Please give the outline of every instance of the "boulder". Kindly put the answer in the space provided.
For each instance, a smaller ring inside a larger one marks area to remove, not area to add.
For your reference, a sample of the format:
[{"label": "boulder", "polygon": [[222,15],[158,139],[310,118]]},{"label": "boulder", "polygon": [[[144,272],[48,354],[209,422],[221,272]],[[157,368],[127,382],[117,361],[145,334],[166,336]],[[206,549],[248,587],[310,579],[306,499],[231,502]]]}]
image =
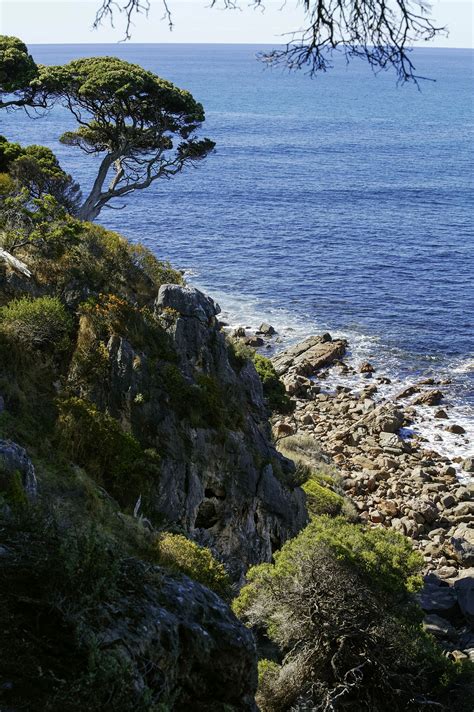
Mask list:
[{"label": "boulder", "polygon": [[463,470],[467,472],[474,473],[474,457],[470,457],[463,460],[462,465]]},{"label": "boulder", "polygon": [[204,294],[196,288],[187,286],[186,287],[173,284],[166,284],[161,286],[155,304],[155,310],[159,313],[164,309],[173,309],[182,316],[195,318],[206,324],[221,311],[220,307],[212,298]]},{"label": "boulder", "polygon": [[375,368],[373,366],[370,362],[364,362],[360,365],[359,370],[359,372],[363,374],[366,373],[373,373],[375,372]]},{"label": "boulder", "polygon": [[266,323],[262,323],[256,332],[257,334],[269,337],[274,335],[277,333],[275,329],[272,325]]},{"label": "boulder", "polygon": [[455,640],[457,637],[457,632],[453,625],[448,621],[436,614],[430,614],[425,617],[423,624],[424,630],[437,638]]},{"label": "boulder", "polygon": [[434,389],[421,393],[418,397],[413,400],[413,405],[419,405],[434,406],[439,404],[443,398],[443,394],[440,390]]},{"label": "boulder", "polygon": [[407,387],[400,392],[394,397],[397,399],[403,399],[408,398],[417,393],[418,393],[420,389],[417,386],[413,385]]},{"label": "boulder", "polygon": [[287,372],[290,368],[300,375],[309,376],[314,375],[320,368],[330,365],[343,356],[346,350],[347,342],[343,340],[333,340],[329,334],[324,334],[321,336],[313,336],[279,354],[272,359],[276,371],[280,377]]},{"label": "boulder", "polygon": [[456,611],[457,605],[457,597],[455,591],[450,587],[446,585],[442,585],[435,577],[425,580],[424,586],[420,593],[417,595],[417,599],[422,609],[429,613],[437,613],[441,615],[449,617]]},{"label": "boulder", "polygon": [[16,471],[20,473],[23,487],[26,497],[33,502],[37,495],[37,483],[35,469],[25,449],[10,440],[0,440],[0,491],[4,491],[8,490]]},{"label": "boulder", "polygon": [[460,425],[458,424],[450,424],[452,425],[448,425],[445,429],[446,432],[449,432],[455,434],[459,434],[461,435],[466,433],[465,429]]},{"label": "boulder", "polygon": [[455,531],[450,540],[451,545],[454,551],[455,556],[463,565],[470,566],[474,565],[474,529],[468,524],[461,524]]},{"label": "boulder", "polygon": [[458,603],[462,613],[471,625],[474,625],[474,568],[471,568],[463,573],[454,583],[454,589],[457,595]]}]

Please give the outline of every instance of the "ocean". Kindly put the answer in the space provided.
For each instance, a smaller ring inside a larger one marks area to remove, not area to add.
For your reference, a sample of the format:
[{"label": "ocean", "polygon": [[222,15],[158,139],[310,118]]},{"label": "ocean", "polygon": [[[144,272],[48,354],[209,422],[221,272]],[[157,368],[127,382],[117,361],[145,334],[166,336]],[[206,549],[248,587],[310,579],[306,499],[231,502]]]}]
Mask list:
[{"label": "ocean", "polygon": [[[419,73],[436,81],[422,82],[420,92],[415,86],[397,86],[391,73],[375,75],[361,62],[336,62],[335,68],[319,78],[266,68],[254,58],[260,47],[245,45],[95,45],[42,45],[29,48],[38,63],[57,64],[82,56],[114,55],[139,64],[189,90],[204,105],[207,118],[201,134],[216,140],[216,151],[198,168],[129,197],[126,210],[104,210],[97,221],[151,248],[157,256],[186,271],[189,281],[208,292],[221,304],[225,321],[254,328],[263,320],[275,325],[282,345],[324,330],[349,339],[353,363],[369,360],[393,382],[379,389],[382,398],[425,376],[450,380],[443,388],[452,420],[465,426],[466,436],[448,434],[429,408],[420,409],[415,428],[444,454],[465,456],[474,453],[474,336],[473,59],[473,50],[419,48],[413,54]],[[67,112],[59,108],[34,121],[19,112],[0,115],[0,132],[12,140],[49,145],[86,191],[97,164],[78,150],[60,145],[57,137],[75,124]]]}]

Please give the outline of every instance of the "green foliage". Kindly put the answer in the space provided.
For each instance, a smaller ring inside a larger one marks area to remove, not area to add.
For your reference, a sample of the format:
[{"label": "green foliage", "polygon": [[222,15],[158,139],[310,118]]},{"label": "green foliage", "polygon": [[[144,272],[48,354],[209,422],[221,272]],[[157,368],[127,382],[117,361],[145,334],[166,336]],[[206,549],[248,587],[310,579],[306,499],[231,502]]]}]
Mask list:
[{"label": "green foliage", "polygon": [[46,296],[33,299],[24,297],[10,301],[7,305],[0,308],[0,330],[6,331],[10,336],[28,347],[37,348],[46,347],[58,352],[62,351],[69,346],[70,342],[69,336],[72,328],[72,320],[62,303],[55,297]]},{"label": "green foliage", "polygon": [[21,144],[9,142],[6,137],[0,135],[0,172],[4,173],[8,173],[11,165],[22,153],[22,149]]},{"label": "green foliage", "polygon": [[8,94],[27,87],[36,76],[38,69],[33,59],[28,53],[27,47],[20,39],[10,36],[0,35],[0,94]]},{"label": "green foliage", "polygon": [[[5,477],[2,474],[2,469],[0,464],[0,495],[2,495],[9,506],[16,510],[26,506],[28,502],[26,494],[23,486],[21,473],[18,471],[11,473],[6,473]],[[6,479],[6,486],[3,492],[1,491],[3,482],[1,482]]]},{"label": "green foliage", "polygon": [[0,531],[3,544],[8,547],[9,555],[0,559],[0,668],[5,679],[12,682],[12,687],[0,690],[0,707],[4,703],[15,709],[33,709],[39,712],[73,712],[79,708],[93,712],[153,712],[151,690],[137,690],[129,663],[116,652],[101,646],[99,631],[108,607],[116,600],[130,593],[132,580],[136,586],[145,585],[144,569],[137,567],[132,571],[122,552],[93,527],[63,530],[52,515],[33,509],[23,509],[17,516],[0,519]]},{"label": "green foliage", "polygon": [[181,535],[169,533],[164,533],[156,540],[153,552],[154,557],[159,564],[169,569],[183,573],[206,586],[224,598],[228,598],[230,594],[230,579],[223,565],[215,559],[209,549],[201,546]]},{"label": "green foliage", "polygon": [[306,502],[308,511],[311,516],[326,514],[331,516],[335,516],[340,513],[343,505],[344,499],[327,487],[323,486],[313,479],[309,479],[301,486],[306,494]]},{"label": "green foliage", "polygon": [[85,468],[90,475],[105,486],[109,493],[123,506],[133,508],[139,496],[148,494],[153,481],[159,474],[159,457],[154,451],[144,451],[133,435],[123,431],[118,421],[106,414],[101,412],[91,403],[76,397],[60,400],[57,427],[59,440],[64,451],[74,462]]},{"label": "green foliage", "polygon": [[[449,702],[460,669],[445,660],[430,637],[421,628],[422,614],[411,594],[420,584],[418,573],[423,561],[413,550],[409,540],[390,530],[370,529],[348,523],[344,519],[321,516],[313,519],[307,528],[275,554],[274,564],[263,564],[249,570],[246,584],[234,602],[234,611],[249,624],[263,630],[278,646],[283,665],[265,662],[261,666],[258,704],[264,712],[282,712],[292,708],[326,709],[342,696],[349,709],[392,709],[400,712],[422,703]],[[458,710],[459,696],[449,709]]]},{"label": "green foliage", "polygon": [[231,363],[236,370],[240,371],[247,361],[253,361],[255,354],[255,350],[245,344],[244,339],[227,338],[227,344],[229,352],[229,356]]},{"label": "green foliage", "polygon": [[237,429],[243,425],[243,407],[238,393],[234,393],[230,387],[226,388],[213,377],[202,373],[196,374],[194,382],[187,380],[177,366],[171,362],[162,365],[160,372],[163,386],[169,395],[171,405],[177,414],[179,418],[187,420],[193,428]]},{"label": "green foliage", "polygon": [[293,411],[293,405],[286,393],[284,385],[280,380],[275,370],[271,361],[267,358],[259,354],[255,353],[253,359],[255,367],[262,381],[264,394],[271,410],[276,412],[287,413]]}]

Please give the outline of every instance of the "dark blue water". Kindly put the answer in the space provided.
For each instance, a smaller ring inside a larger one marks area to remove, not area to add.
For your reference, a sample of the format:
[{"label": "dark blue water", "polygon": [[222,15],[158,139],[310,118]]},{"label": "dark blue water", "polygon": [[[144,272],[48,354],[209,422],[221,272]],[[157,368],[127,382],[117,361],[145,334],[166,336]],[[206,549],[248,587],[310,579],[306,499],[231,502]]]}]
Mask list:
[{"label": "dark blue water", "polygon": [[[437,81],[423,83],[421,92],[410,86],[396,88],[393,75],[373,76],[364,64],[341,65],[315,81],[304,75],[265,70],[255,59],[256,47],[213,45],[117,45],[37,46],[30,49],[39,63],[63,63],[74,57],[113,54],[142,65],[190,90],[205,106],[207,119],[203,132],[217,142],[217,151],[197,170],[192,170],[170,182],[164,181],[130,199],[126,212],[104,211],[98,221],[150,246],[157,255],[193,272],[192,280],[222,300],[232,320],[251,323],[263,317],[272,318],[286,335],[309,333],[324,327],[349,335],[356,354],[371,358],[401,380],[434,370],[452,378],[451,397],[469,418],[474,400],[474,261],[472,169],[474,156],[473,119],[473,51],[422,49],[414,54],[419,72]],[[64,166],[86,187],[92,179],[94,164],[77,150],[58,145],[57,137],[74,123],[67,113],[57,110],[35,122],[17,113],[2,117],[1,131],[11,139],[48,144],[57,152]]]}]

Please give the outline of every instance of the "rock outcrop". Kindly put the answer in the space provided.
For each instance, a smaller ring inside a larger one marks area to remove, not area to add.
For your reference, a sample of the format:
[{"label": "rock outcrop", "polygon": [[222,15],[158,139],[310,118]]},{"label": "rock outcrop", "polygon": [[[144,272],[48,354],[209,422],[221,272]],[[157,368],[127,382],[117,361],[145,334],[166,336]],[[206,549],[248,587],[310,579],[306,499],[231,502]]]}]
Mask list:
[{"label": "rock outcrop", "polygon": [[0,440],[0,491],[8,491],[11,486],[11,481],[17,471],[21,475],[22,486],[26,496],[31,502],[37,497],[37,480],[34,466],[27,454],[26,450],[14,442],[7,440]]},{"label": "rock outcrop", "polygon": [[[81,381],[77,394],[97,403],[101,410],[108,411],[139,439],[144,447],[157,449],[160,455],[160,475],[151,492],[151,511],[162,523],[181,527],[200,543],[210,547],[226,565],[234,578],[238,580],[250,565],[271,560],[272,553],[305,525],[306,515],[303,491],[286,484],[295,466],[279,454],[273,444],[261,382],[252,363],[233,365],[227,341],[216,319],[220,307],[197,289],[173,285],[162,285],[154,305],[155,315],[166,332],[174,362],[157,362],[144,350],[138,350],[126,339],[118,335],[112,336],[107,344],[109,371],[106,379]],[[78,382],[72,369],[71,382]]]}]

